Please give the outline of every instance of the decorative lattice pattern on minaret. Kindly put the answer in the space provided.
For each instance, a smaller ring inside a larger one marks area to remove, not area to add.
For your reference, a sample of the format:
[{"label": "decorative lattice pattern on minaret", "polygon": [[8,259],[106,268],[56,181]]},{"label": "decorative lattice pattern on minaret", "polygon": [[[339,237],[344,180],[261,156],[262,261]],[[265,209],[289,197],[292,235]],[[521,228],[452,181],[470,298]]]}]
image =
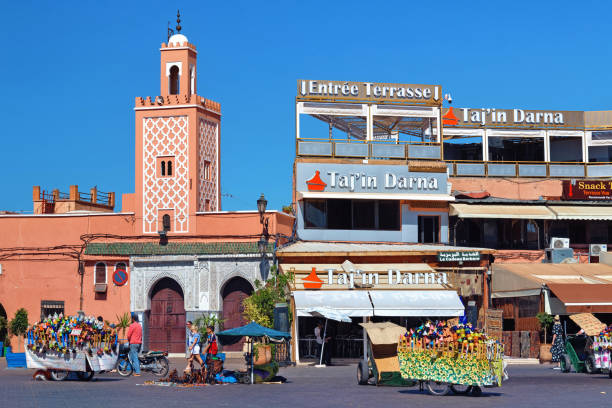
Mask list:
[{"label": "decorative lattice pattern on minaret", "polygon": [[[199,186],[198,211],[218,211],[217,172],[217,131],[218,127],[217,123],[209,121],[204,119],[200,119],[198,132],[199,136]],[[210,162],[210,176],[206,179],[205,168],[205,162]],[[211,206],[207,209],[205,204],[208,199]]]},{"label": "decorative lattice pattern on minaret", "polygon": [[[143,118],[143,227],[144,233],[153,233],[158,231],[158,213],[160,209],[169,210],[174,210],[174,216],[172,228],[172,232],[188,232],[189,224],[189,211],[188,198],[189,194],[188,167],[188,116],[175,116],[171,117]],[[157,178],[156,161],[157,156],[174,156],[174,177]]]}]

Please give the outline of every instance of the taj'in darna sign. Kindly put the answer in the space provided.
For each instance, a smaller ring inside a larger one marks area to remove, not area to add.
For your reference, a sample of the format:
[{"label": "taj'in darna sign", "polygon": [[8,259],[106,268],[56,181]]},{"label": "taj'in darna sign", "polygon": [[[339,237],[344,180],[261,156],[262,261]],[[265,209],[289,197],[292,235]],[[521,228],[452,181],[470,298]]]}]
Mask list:
[{"label": "taj'in darna sign", "polygon": [[[387,275],[388,281],[388,285],[393,286],[403,286],[425,284],[433,284],[444,285],[448,284],[448,278],[446,272],[420,272],[416,273],[402,272],[398,270],[388,270]],[[337,284],[338,285],[347,285],[350,290],[357,286],[362,287],[373,287],[379,285],[379,276],[378,272],[364,272],[360,270],[352,270],[348,272],[343,272],[335,273],[335,269],[327,269],[327,279],[325,283],[329,285]]]}]

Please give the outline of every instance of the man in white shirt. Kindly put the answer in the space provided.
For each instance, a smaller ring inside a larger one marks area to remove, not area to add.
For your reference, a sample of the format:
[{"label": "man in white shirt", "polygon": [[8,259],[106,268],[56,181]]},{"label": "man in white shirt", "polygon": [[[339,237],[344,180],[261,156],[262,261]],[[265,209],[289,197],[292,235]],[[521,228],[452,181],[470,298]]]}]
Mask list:
[{"label": "man in white shirt", "polygon": [[[328,336],[323,338],[324,333],[323,324],[320,322],[318,322],[316,328],[315,326],[314,332],[316,340],[318,347],[318,356],[321,361],[321,350],[323,350],[323,354],[322,363],[328,366],[332,365],[331,362],[331,356],[329,347],[331,345],[329,341],[332,338]],[[325,342],[325,347],[322,346]]]}]

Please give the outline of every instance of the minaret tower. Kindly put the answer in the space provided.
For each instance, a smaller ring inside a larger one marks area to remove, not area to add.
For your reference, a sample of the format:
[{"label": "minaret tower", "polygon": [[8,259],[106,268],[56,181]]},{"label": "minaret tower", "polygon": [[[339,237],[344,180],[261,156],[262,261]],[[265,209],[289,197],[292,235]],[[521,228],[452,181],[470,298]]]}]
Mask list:
[{"label": "minaret tower", "polygon": [[176,34],[169,35],[168,42],[161,45],[160,95],[151,97],[137,97],[135,102],[136,152],[136,165],[135,206],[137,220],[142,226],[142,232],[149,235],[163,230],[169,233],[196,234],[195,212],[220,211],[220,176],[219,172],[220,140],[220,104],[197,95],[197,48],[181,33],[180,14],[177,14]]}]

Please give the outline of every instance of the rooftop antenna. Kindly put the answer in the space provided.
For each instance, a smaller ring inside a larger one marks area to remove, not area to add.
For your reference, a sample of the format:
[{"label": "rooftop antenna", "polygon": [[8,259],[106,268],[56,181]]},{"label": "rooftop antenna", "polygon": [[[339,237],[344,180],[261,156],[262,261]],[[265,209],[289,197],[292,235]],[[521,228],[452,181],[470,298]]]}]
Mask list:
[{"label": "rooftop antenna", "polygon": [[171,27],[170,29],[170,23],[168,20],[167,37],[168,43],[170,38],[173,34],[174,36],[174,31]]}]

